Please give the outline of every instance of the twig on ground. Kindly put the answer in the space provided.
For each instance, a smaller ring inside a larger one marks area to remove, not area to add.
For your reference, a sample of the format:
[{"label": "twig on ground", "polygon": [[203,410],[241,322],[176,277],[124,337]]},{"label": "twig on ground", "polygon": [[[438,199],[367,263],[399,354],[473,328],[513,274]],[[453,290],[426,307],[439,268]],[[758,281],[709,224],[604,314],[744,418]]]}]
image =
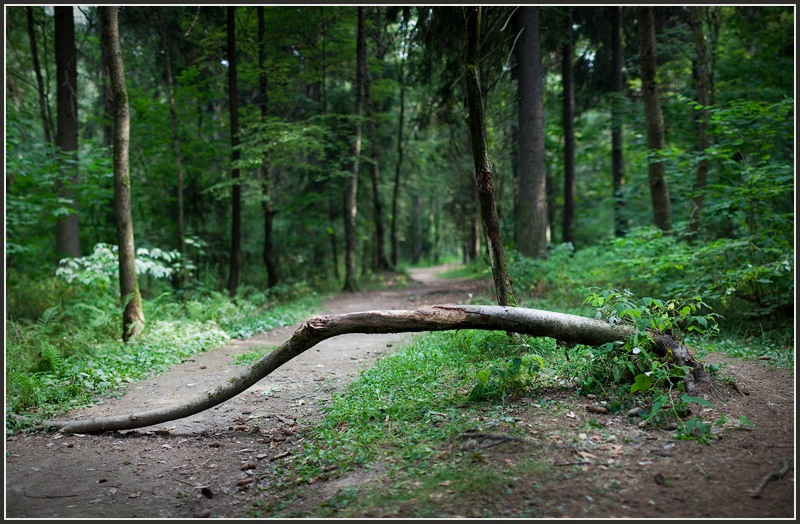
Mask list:
[{"label": "twig on ground", "polygon": [[779,480],[788,472],[789,468],[789,461],[785,457],[782,461],[782,465],[779,470],[768,474],[764,476],[756,487],[756,488],[751,491],[751,496],[755,498],[760,497],[761,493],[768,482],[775,480]]}]

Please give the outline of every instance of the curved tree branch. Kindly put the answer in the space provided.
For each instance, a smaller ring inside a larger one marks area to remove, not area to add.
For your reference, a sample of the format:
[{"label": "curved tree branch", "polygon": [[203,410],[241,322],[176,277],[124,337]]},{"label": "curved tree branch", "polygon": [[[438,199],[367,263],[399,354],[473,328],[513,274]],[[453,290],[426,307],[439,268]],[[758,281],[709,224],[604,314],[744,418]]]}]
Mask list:
[{"label": "curved tree branch", "polygon": [[[66,433],[88,433],[139,428],[191,416],[220,404],[240,394],[287,362],[326,339],[345,334],[379,334],[467,329],[495,330],[556,339],[564,342],[588,345],[599,345],[625,339],[635,333],[635,327],[621,324],[613,325],[604,321],[573,315],[519,307],[468,305],[437,305],[411,310],[378,310],[314,317],[304,322],[284,344],[255,363],[252,367],[226,383],[183,404],[129,414],[78,420],[50,420],[43,423],[44,427],[57,428]],[[678,365],[686,365],[698,370],[695,360],[687,348],[665,335],[655,334],[654,351]]]}]

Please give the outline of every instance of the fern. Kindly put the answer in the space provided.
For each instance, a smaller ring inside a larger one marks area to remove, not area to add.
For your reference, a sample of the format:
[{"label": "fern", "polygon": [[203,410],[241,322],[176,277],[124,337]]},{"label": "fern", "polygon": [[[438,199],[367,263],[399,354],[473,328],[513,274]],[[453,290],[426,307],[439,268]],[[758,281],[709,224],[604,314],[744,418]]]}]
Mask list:
[{"label": "fern", "polygon": [[47,342],[44,342],[41,347],[40,352],[44,361],[47,365],[46,368],[47,370],[55,373],[62,369],[64,364],[64,359],[56,347]]}]

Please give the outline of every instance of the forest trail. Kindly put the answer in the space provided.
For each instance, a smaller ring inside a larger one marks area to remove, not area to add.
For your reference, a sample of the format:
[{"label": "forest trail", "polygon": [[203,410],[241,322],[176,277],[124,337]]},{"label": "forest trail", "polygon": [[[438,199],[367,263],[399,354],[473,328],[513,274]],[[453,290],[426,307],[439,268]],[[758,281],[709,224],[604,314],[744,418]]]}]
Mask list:
[{"label": "forest trail", "polygon": [[[121,519],[182,518],[313,517],[322,504],[346,490],[363,490],[391,484],[386,463],[347,472],[332,471],[326,478],[281,487],[280,462],[301,451],[308,432],[335,394],[376,361],[418,334],[350,334],[328,339],[288,362],[238,396],[214,408],[183,419],[136,430],[91,434],[34,433],[6,435],[6,518],[106,518]],[[471,451],[487,469],[497,468],[499,476],[514,475],[502,492],[478,492],[469,497],[430,492],[433,500],[402,500],[367,510],[359,517],[434,517],[511,518],[792,518],[795,511],[795,412],[793,372],[768,367],[763,361],[742,361],[711,353],[702,360],[722,365],[740,389],[718,387],[706,396],[729,421],[710,445],[674,439],[674,431],[639,428],[622,415],[598,415],[586,411],[592,401],[568,391],[555,391],[536,398],[524,397],[497,407],[528,437]],[[228,344],[195,356],[159,376],[128,385],[123,395],[71,414],[71,418],[122,414],[183,401],[219,385],[244,369],[234,359],[258,346],[282,344],[298,327],[292,325]],[[411,270],[414,281],[408,288],[341,294],[326,302],[322,313],[334,314],[381,309],[413,309],[427,304],[468,303],[473,296],[493,297],[492,282],[437,278],[444,267]],[[749,492],[786,463],[789,473],[766,484],[759,498]],[[440,456],[459,468],[462,443],[453,443]],[[543,465],[525,477],[513,468],[533,458]],[[500,423],[487,413],[486,431],[511,431]],[[284,507],[279,514],[266,515],[253,509],[259,507]],[[740,426],[740,416],[753,423],[752,429]]]},{"label": "forest trail", "polygon": [[[6,518],[151,518],[206,515],[236,517],[242,493],[240,481],[248,477],[241,464],[292,452],[295,447],[302,445],[301,429],[319,418],[321,409],[343,385],[413,334],[380,335],[356,334],[338,336],[327,340],[290,361],[240,395],[216,407],[193,416],[131,431],[94,435],[31,434],[6,436]],[[155,377],[128,385],[123,395],[69,414],[71,419],[132,413],[161,406],[177,404],[213,389],[244,369],[234,358],[259,346],[278,346],[293,334],[300,324],[275,329],[247,339],[235,339],[218,348],[197,355]],[[413,282],[408,288],[340,294],[327,302],[320,314],[338,314],[379,309],[412,309],[425,305],[468,302],[473,295],[488,295],[491,282],[462,279],[441,279],[437,275],[453,266],[441,266],[409,270]],[[194,498],[205,488],[218,496]],[[186,507],[175,502],[186,496]]]}]

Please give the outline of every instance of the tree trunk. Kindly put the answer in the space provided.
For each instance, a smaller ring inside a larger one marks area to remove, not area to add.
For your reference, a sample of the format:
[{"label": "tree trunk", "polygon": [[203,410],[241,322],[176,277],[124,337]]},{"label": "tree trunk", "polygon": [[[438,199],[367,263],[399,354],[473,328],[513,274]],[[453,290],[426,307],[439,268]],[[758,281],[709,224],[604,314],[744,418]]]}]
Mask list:
[{"label": "tree trunk", "polygon": [[573,55],[572,32],[573,19],[571,7],[567,7],[564,42],[562,49],[563,115],[564,141],[564,205],[563,228],[563,242],[575,245],[575,216],[576,208],[575,157],[574,122],[574,91],[572,75],[572,63]]},{"label": "tree trunk", "polygon": [[614,209],[614,232],[616,237],[623,237],[627,233],[628,225],[624,213],[625,204],[624,189],[625,185],[624,170],[622,123],[622,112],[621,107],[623,98],[622,51],[623,23],[622,24],[623,12],[621,6],[610,7],[612,20],[612,87],[611,116],[612,148],[612,174]]},{"label": "tree trunk", "polygon": [[122,328],[122,339],[127,342],[142,331],[145,322],[136,270],[134,237],[131,207],[131,186],[129,166],[130,118],[125,76],[119,37],[118,8],[113,5],[99,8],[103,22],[103,43],[113,96],[114,116],[114,149],[115,211],[118,244],[120,295],[124,305]]},{"label": "tree trunk", "polygon": [[[162,48],[165,60],[167,84],[173,151],[176,166],[177,186],[177,226],[178,248],[183,260],[186,255],[183,188],[184,172],[182,164],[180,142],[178,134],[177,118],[175,106],[174,84],[172,72],[170,39],[164,22],[163,7],[157,5],[156,10],[157,21],[162,41]],[[184,270],[181,277],[185,283],[188,278],[188,274]]]},{"label": "tree trunk", "polygon": [[347,292],[358,291],[356,276],[356,250],[357,246],[356,231],[357,205],[357,192],[362,133],[362,120],[366,70],[366,49],[364,19],[364,7],[359,5],[358,9],[357,64],[355,91],[355,113],[356,123],[352,173],[348,179],[345,203],[345,278],[343,290]]},{"label": "tree trunk", "polygon": [[543,85],[542,76],[539,18],[539,8],[535,6],[525,6],[520,8],[514,17],[514,27],[520,35],[515,50],[517,61],[518,107],[518,190],[516,202],[516,222],[515,233],[518,249],[524,255],[531,258],[545,258],[549,226],[547,197],[544,137]]},{"label": "tree trunk", "polygon": [[383,218],[383,204],[380,192],[380,173],[378,127],[374,115],[374,105],[371,94],[371,82],[369,72],[365,70],[365,102],[368,137],[371,154],[371,179],[372,185],[373,219],[375,226],[375,247],[374,268],[380,270],[388,270],[390,266],[385,249],[385,232]]},{"label": "tree trunk", "polygon": [[54,7],[55,31],[55,52],[57,71],[57,129],[56,144],[62,153],[61,172],[56,189],[59,197],[67,201],[72,208],[66,215],[60,216],[56,224],[56,257],[80,257],[79,224],[75,192],[78,181],[77,149],[78,145],[77,55],[75,41],[73,6]]},{"label": "tree trunk", "polygon": [[696,55],[696,100],[701,107],[697,112],[697,132],[698,150],[702,157],[697,165],[694,191],[689,221],[689,232],[691,237],[695,237],[700,229],[702,216],[703,200],[703,193],[707,184],[708,168],[708,162],[705,156],[705,152],[710,146],[708,131],[708,106],[710,105],[709,86],[708,55],[702,24],[701,13],[702,7],[692,6],[689,9],[689,22],[693,32]]},{"label": "tree trunk", "polygon": [[31,54],[33,63],[33,67],[37,82],[37,86],[39,106],[45,141],[49,146],[52,142],[52,128],[49,115],[49,108],[46,100],[44,83],[41,71],[37,47],[36,35],[34,19],[33,7],[27,5],[26,9],[27,17],[28,32],[31,49]]},{"label": "tree trunk", "polygon": [[240,157],[240,152],[238,148],[239,139],[238,96],[235,33],[235,6],[227,6],[227,40],[230,120],[231,130],[232,191],[232,217],[230,263],[230,269],[228,287],[228,292],[231,297],[235,296],[238,288],[241,262],[241,186],[239,182],[239,169],[236,165]]},{"label": "tree trunk", "polygon": [[485,123],[479,73],[480,53],[479,48],[482,7],[465,7],[465,14],[467,37],[467,60],[466,69],[467,99],[469,111],[469,126],[474,164],[476,185],[480,202],[482,219],[487,242],[498,304],[502,306],[516,305],[516,301],[507,267],[507,262],[501,236],[494,194],[492,168],[488,158]]},{"label": "tree trunk", "polygon": [[394,268],[398,267],[400,258],[399,249],[398,224],[399,201],[401,182],[401,169],[404,151],[403,142],[405,99],[406,88],[404,81],[404,67],[408,50],[408,16],[407,8],[404,8],[403,15],[403,19],[401,23],[402,32],[401,59],[399,60],[398,81],[400,88],[397,145],[397,159],[395,167],[395,171],[392,204],[391,235],[391,261]]},{"label": "tree trunk", "polygon": [[[44,422],[45,427],[57,428],[66,433],[88,433],[139,428],[187,417],[216,406],[240,394],[292,359],[325,340],[339,335],[356,333],[375,334],[473,329],[505,331],[540,337],[550,337],[571,344],[600,345],[625,339],[635,333],[635,328],[625,324],[610,324],[604,321],[573,315],[533,309],[501,306],[461,305],[438,305],[412,310],[379,310],[315,317],[304,322],[287,341],[275,350],[262,358],[241,374],[226,381],[225,385],[200,395],[182,405],[170,406],[137,413],[71,421],[53,420]],[[699,378],[702,370],[687,348],[665,335],[655,334],[653,352],[679,366],[689,366],[695,370],[686,380],[687,391],[692,391],[695,378]]]},{"label": "tree trunk", "polygon": [[[265,151],[263,156],[261,170],[262,192],[262,209],[264,216],[264,236],[263,259],[267,272],[269,289],[278,284],[277,268],[273,251],[272,233],[274,213],[272,199],[271,161],[269,156],[269,152]],[[266,123],[269,115],[268,82],[266,71],[266,36],[264,12],[264,6],[258,6],[257,10],[258,16],[259,78],[259,88],[261,92],[261,106],[260,104],[262,122]]]},{"label": "tree trunk", "polygon": [[672,227],[672,218],[671,205],[668,187],[665,176],[665,167],[661,156],[665,146],[664,125],[658,94],[656,73],[657,69],[656,50],[656,38],[654,14],[654,7],[637,7],[639,23],[639,31],[641,50],[641,73],[643,97],[645,109],[649,163],[648,170],[651,197],[655,226],[666,232],[670,231]]}]

